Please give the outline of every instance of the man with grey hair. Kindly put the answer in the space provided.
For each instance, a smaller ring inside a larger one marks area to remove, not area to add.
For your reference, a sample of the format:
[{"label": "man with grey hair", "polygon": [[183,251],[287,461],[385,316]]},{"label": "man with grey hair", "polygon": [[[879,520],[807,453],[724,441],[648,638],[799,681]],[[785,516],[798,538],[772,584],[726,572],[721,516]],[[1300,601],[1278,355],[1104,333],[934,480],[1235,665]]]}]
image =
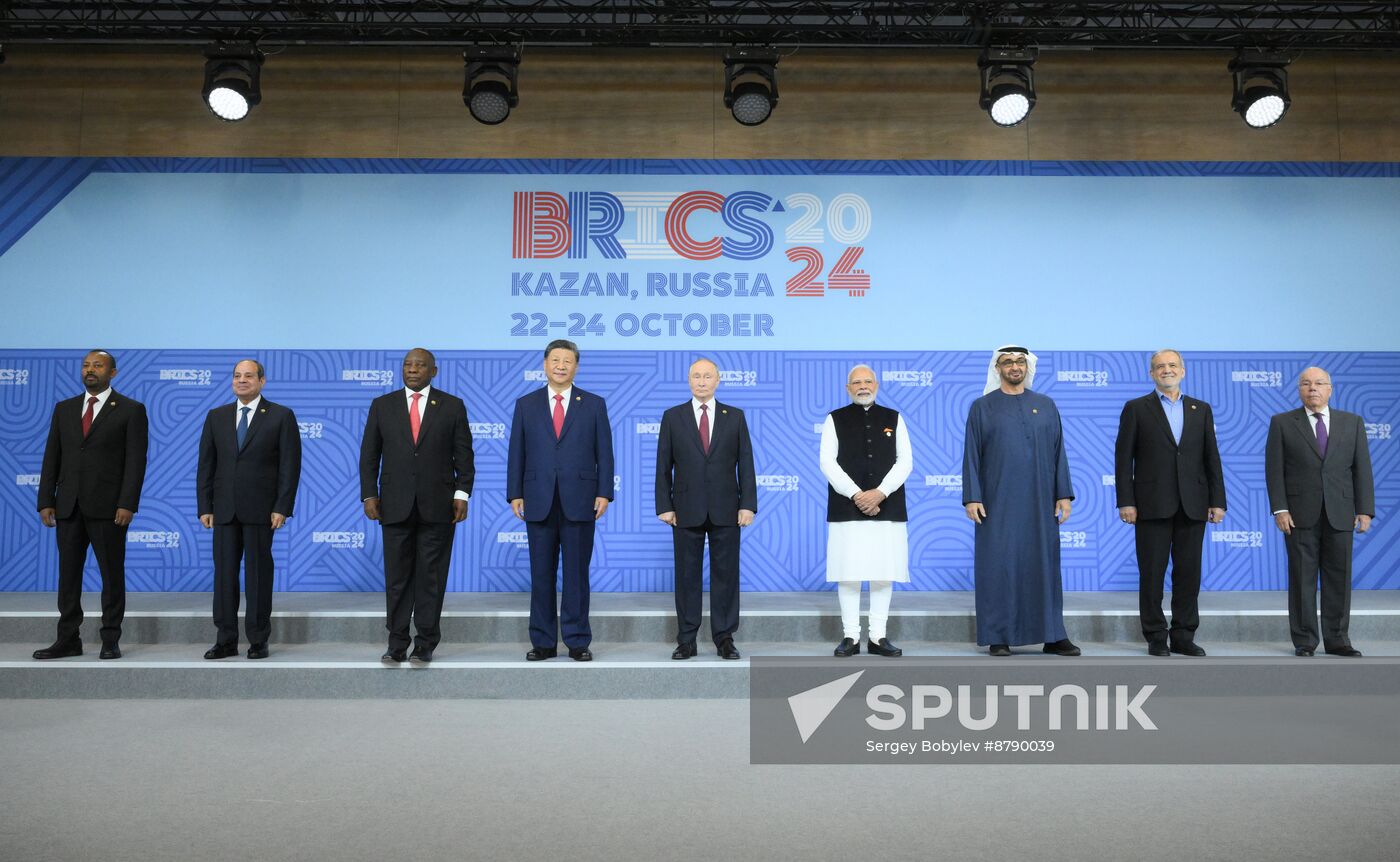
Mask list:
[{"label": "man with grey hair", "polygon": [[869,580],[870,602],[867,652],[875,656],[900,656],[903,652],[887,638],[887,620],[894,582],[909,582],[907,514],[904,485],[912,469],[912,449],[907,424],[899,412],[875,403],[879,386],[874,370],[863,363],[850,370],[846,387],[851,403],[828,414],[822,428],[819,465],[828,481],[828,510],[827,581],[837,583],[844,637],[834,650],[836,657],[847,657],[860,653],[860,582]]},{"label": "man with grey hair", "polygon": [[1375,512],[1374,485],[1364,420],[1357,414],[1328,409],[1332,388],[1331,374],[1318,367],[1308,367],[1299,375],[1298,387],[1302,408],[1274,415],[1269,426],[1265,455],[1266,487],[1276,526],[1283,533],[1287,557],[1290,632],[1296,656],[1311,657],[1319,642],[1317,599],[1320,572],[1321,614],[1321,642],[1327,654],[1359,658],[1362,653],[1351,645],[1349,634],[1353,532],[1367,532]]},{"label": "man with grey hair", "polygon": [[[1200,589],[1202,548],[1206,523],[1221,523],[1227,503],[1211,405],[1180,392],[1187,369],[1179,352],[1167,349],[1152,354],[1148,371],[1155,385],[1154,392],[1128,401],[1122,410],[1115,448],[1115,482],[1120,521],[1134,526],[1139,579],[1140,620],[1150,656],[1206,655],[1194,638],[1199,622],[1198,599]],[[1170,561],[1172,573],[1172,619],[1169,628],[1161,607],[1165,576]]]}]

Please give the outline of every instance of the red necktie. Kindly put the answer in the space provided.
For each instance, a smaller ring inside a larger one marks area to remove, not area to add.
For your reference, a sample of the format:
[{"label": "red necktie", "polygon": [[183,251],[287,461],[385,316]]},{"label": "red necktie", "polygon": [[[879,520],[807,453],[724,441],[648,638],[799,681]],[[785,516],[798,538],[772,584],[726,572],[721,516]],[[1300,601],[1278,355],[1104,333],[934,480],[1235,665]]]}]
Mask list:
[{"label": "red necktie", "polygon": [[554,397],[555,403],[552,414],[554,431],[557,439],[561,436],[565,416],[562,404],[563,396],[555,393]]},{"label": "red necktie", "polygon": [[708,455],[710,446],[710,429],[708,417],[708,406],[703,404],[700,406],[701,414],[699,424],[699,434],[703,452]]},{"label": "red necktie", "polygon": [[418,408],[419,400],[423,395],[420,393],[413,393],[411,396],[412,403],[409,409],[410,415],[410,424],[413,441],[417,445],[421,425],[421,421]]},{"label": "red necktie", "polygon": [[90,396],[87,403],[87,408],[82,418],[82,430],[84,438],[88,436],[94,417],[94,406],[98,401],[97,396]]}]

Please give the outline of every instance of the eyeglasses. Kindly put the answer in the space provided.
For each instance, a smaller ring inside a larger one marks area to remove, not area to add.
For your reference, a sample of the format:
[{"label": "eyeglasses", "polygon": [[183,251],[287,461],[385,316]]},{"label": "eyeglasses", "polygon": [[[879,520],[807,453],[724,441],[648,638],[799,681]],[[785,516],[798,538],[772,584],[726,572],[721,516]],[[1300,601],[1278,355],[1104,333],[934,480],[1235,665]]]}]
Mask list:
[{"label": "eyeglasses", "polygon": [[1017,366],[1028,367],[1028,360],[1025,358],[1016,358],[1014,359],[1007,359],[1000,361],[997,363],[999,367],[1006,367]]}]

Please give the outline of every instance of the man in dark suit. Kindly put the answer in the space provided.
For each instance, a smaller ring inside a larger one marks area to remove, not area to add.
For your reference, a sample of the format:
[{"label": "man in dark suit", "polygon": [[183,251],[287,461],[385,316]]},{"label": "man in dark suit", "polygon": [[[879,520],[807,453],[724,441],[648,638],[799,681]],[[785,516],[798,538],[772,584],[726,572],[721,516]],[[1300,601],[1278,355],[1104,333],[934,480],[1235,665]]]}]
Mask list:
[{"label": "man in dark suit", "polygon": [[[1115,449],[1115,481],[1120,519],[1134,526],[1140,583],[1139,598],[1141,626],[1151,656],[1167,656],[1171,653],[1203,657],[1206,651],[1194,642],[1199,622],[1198,602],[1205,523],[1221,523],[1227,505],[1211,405],[1180,393],[1180,385],[1185,376],[1184,360],[1176,350],[1160,350],[1151,357],[1148,370],[1155,384],[1153,393],[1128,401],[1122,411]],[[1173,578],[1170,631],[1162,611],[1163,587],[1169,559]]]},{"label": "man in dark suit", "polygon": [[[474,477],[474,455],[466,407],[461,399],[429,386],[437,371],[433,354],[418,347],[405,354],[402,371],[405,388],[384,395],[372,401],[362,441],[360,457],[360,484],[365,516],[382,524],[387,610],[388,648],[381,658],[385,663],[431,662],[440,638],[440,615],[446,589],[455,526],[466,518]],[[407,657],[410,618],[416,630],[412,655]]]},{"label": "man in dark suit", "polygon": [[116,393],[109,385],[118,372],[115,357],[103,350],[93,350],[84,357],[81,370],[85,394],[58,403],[54,409],[44,455],[38,492],[38,510],[43,525],[57,528],[59,567],[57,602],[60,615],[55,643],[32,654],[36,660],[82,655],[80,634],[82,577],[88,546],[92,547],[102,578],[101,660],[121,658],[119,643],[125,605],[125,555],[127,530],[138,508],[147,460],[148,424],[145,406]]},{"label": "man in dark suit", "polygon": [[752,523],[757,507],[755,473],[750,438],[743,410],[716,401],[713,396],[720,382],[717,364],[703,357],[692,364],[687,375],[693,398],[664,412],[658,438],[655,502],[658,519],[673,527],[678,643],[671,659],[682,660],[697,655],[695,641],[702,615],[702,563],[707,536],[710,548],[711,634],[720,658],[740,659],[732,638],[739,625],[740,575],[740,529]]},{"label": "man in dark suit", "polygon": [[1265,451],[1266,486],[1276,525],[1283,534],[1287,555],[1290,630],[1296,656],[1313,656],[1319,642],[1317,596],[1320,572],[1321,610],[1321,643],[1328,654],[1351,657],[1362,656],[1351,644],[1349,634],[1353,532],[1367,532],[1375,513],[1374,485],[1364,420],[1359,415],[1328,408],[1333,386],[1328,372],[1311,366],[1302,372],[1297,383],[1303,408],[1272,416]]},{"label": "man in dark suit", "polygon": [[[602,517],[613,497],[613,456],[611,432],[604,398],[572,386],[580,355],[574,342],[555,339],[544,350],[547,387],[520,397],[515,404],[508,454],[507,497],[516,516],[526,522],[531,571],[530,635],[532,647],[525,657],[532,662],[555,657],[560,635],[574,661],[591,661],[591,629],[589,622],[589,571],[596,521]],[[562,554],[562,600],[556,614],[556,572],[560,570]]]},{"label": "man in dark suit", "polygon": [[299,429],[293,411],[260,396],[266,379],[262,363],[248,358],[236,364],[231,385],[237,401],[208,411],[199,446],[197,473],[198,516],[204,528],[213,528],[214,579],[213,616],[217,631],[217,643],[203,654],[205,659],[220,659],[238,654],[239,568],[243,567],[247,597],[245,628],[249,642],[248,659],[267,658],[274,576],[273,535],[292,515],[300,475],[301,449]]}]

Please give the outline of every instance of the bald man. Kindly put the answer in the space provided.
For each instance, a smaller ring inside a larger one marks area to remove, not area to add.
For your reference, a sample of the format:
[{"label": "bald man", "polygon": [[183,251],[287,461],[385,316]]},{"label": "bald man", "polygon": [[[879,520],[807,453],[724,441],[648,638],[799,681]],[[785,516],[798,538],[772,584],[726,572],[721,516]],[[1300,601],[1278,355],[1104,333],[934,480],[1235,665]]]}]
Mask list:
[{"label": "bald man", "polygon": [[[1320,640],[1327,654],[1349,657],[1362,656],[1348,639],[1353,532],[1367,532],[1375,512],[1374,485],[1364,421],[1359,415],[1328,408],[1333,389],[1330,374],[1321,368],[1309,367],[1297,379],[1302,408],[1272,416],[1266,444],[1266,486],[1276,526],[1284,536],[1287,558],[1290,633],[1297,657],[1312,657]],[[1322,635],[1319,639],[1317,604],[1320,577]]]},{"label": "bald man", "polygon": [[655,501],[657,518],[672,528],[675,565],[675,587],[678,627],[677,646],[671,657],[680,661],[697,655],[696,638],[702,615],[702,564],[707,538],[710,550],[711,635],[720,658],[740,659],[733,637],[739,625],[740,562],[740,529],[752,523],[757,507],[755,470],[750,437],[743,410],[717,401],[714,394],[720,382],[719,369],[713,361],[703,357],[691,364],[687,376],[692,398],[667,410],[663,415],[658,440]]}]

